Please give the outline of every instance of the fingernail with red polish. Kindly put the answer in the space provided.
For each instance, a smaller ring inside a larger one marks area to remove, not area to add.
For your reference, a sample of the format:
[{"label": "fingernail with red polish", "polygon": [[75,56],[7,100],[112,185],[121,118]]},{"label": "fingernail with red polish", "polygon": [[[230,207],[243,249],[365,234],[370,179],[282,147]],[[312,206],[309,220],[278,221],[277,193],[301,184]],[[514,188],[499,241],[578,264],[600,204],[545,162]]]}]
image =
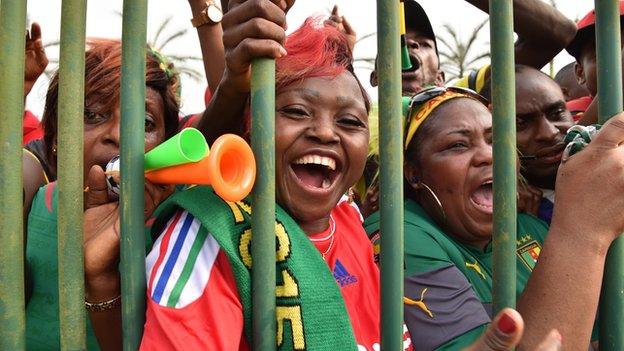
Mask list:
[{"label": "fingernail with red polish", "polygon": [[502,332],[506,334],[510,334],[513,333],[516,329],[516,324],[514,320],[507,314],[506,313],[502,315],[497,324],[497,328]]}]

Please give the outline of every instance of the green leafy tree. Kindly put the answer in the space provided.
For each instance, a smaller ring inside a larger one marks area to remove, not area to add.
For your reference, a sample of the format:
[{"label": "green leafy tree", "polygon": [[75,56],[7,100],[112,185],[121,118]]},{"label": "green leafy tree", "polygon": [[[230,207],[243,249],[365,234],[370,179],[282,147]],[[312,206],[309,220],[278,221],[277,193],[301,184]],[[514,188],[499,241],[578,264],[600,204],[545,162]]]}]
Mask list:
[{"label": "green leafy tree", "polygon": [[[174,16],[169,16],[161,22],[152,36],[148,35],[148,44],[170,59],[180,74],[185,75],[198,82],[204,80],[204,74],[192,65],[193,62],[202,62],[202,57],[189,55],[180,55],[169,53],[166,49],[170,44],[187,35],[189,30],[192,27],[186,27],[178,29],[171,29],[171,22]],[[123,14],[119,13],[117,14],[120,16]]]},{"label": "green leafy tree", "polygon": [[[171,53],[166,50],[172,43],[188,34],[190,27],[178,29],[171,29],[171,23],[173,16],[170,16],[161,21],[153,35],[148,35],[147,43],[171,60],[179,73],[188,77],[198,82],[204,80],[204,73],[196,68],[193,63],[202,62],[202,58],[198,56],[186,55],[180,55]],[[58,64],[58,58],[49,58],[50,63],[45,73],[50,79]],[[46,49],[59,46],[59,40],[54,40],[43,45]],[[122,18],[122,13],[118,11],[114,11],[116,15]]]},{"label": "green leafy tree", "polygon": [[441,65],[445,72],[447,80],[451,80],[457,78],[461,78],[472,69],[477,69],[479,61],[490,57],[490,52],[488,51],[477,53],[473,53],[476,49],[475,47],[481,31],[489,21],[487,19],[472,29],[467,40],[464,40],[458,31],[447,23],[443,27],[442,35],[437,36],[438,43],[442,44],[439,48],[439,53],[441,60]]}]

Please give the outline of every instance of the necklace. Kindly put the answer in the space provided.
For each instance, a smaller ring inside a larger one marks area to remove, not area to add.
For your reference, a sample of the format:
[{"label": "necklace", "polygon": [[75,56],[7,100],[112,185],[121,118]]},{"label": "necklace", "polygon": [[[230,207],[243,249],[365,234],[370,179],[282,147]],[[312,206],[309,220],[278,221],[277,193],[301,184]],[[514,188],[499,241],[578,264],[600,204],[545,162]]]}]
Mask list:
[{"label": "necklace", "polygon": [[334,241],[335,237],[333,236],[332,235],[330,243],[327,250],[325,252],[321,253],[323,260],[326,260],[326,258],[325,256],[331,251]]},{"label": "necklace", "polygon": [[314,239],[309,239],[313,242],[320,242],[325,241],[329,239],[331,239],[328,247],[325,251],[321,253],[323,260],[327,259],[326,258],[326,255],[330,252],[333,246],[335,238],[334,234],[335,234],[336,225],[334,220],[332,216],[330,214],[330,219],[329,224],[330,228],[330,232],[326,237],[322,238]]}]

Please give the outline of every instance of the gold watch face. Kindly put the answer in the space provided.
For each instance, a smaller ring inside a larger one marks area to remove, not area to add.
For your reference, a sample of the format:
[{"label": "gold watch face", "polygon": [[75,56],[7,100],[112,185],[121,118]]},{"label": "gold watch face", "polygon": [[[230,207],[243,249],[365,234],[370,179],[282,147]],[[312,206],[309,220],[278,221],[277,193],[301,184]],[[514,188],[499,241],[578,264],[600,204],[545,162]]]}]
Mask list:
[{"label": "gold watch face", "polygon": [[205,12],[208,17],[213,23],[217,23],[221,22],[223,16],[222,12],[216,5],[212,4],[211,4],[206,8]]}]

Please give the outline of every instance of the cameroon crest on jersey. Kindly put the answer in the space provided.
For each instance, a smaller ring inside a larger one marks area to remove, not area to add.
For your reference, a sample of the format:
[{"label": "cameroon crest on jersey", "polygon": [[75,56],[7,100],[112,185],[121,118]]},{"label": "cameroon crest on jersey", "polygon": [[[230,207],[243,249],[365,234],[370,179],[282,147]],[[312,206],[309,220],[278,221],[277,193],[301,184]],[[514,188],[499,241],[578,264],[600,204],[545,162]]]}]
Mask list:
[{"label": "cameroon crest on jersey", "polygon": [[536,264],[541,251],[541,247],[537,241],[533,240],[532,241],[521,247],[517,249],[517,254],[523,263],[532,271]]}]

